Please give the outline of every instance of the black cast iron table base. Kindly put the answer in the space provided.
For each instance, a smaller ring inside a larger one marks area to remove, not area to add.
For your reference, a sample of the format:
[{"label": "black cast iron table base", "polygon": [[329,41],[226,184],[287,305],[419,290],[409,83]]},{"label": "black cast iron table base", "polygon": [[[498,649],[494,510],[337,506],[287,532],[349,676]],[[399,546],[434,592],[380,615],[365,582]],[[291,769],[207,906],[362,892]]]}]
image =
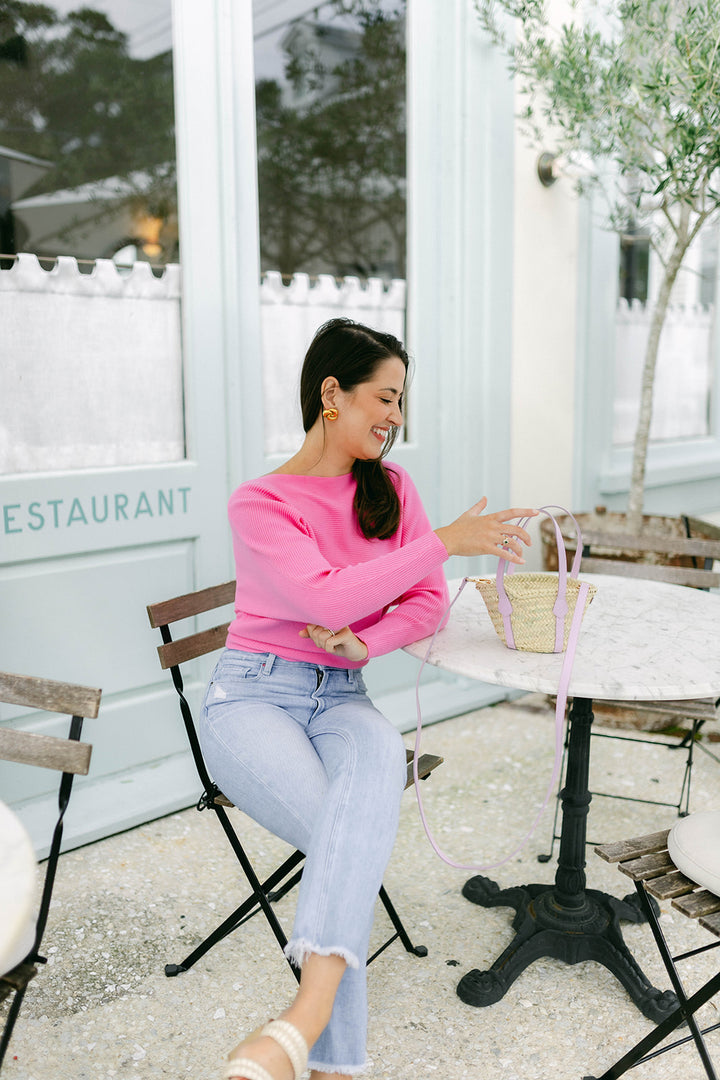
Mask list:
[{"label": "black cast iron table base", "polygon": [[643,917],[638,907],[631,903],[632,896],[622,900],[594,890],[585,890],[583,904],[574,910],[559,905],[552,886],[535,884],[502,889],[490,879],[478,876],[468,880],[462,891],[466,898],[485,907],[506,906],[514,908],[516,913],[512,925],[517,935],[488,971],[472,970],[463,977],[456,991],[464,1002],[476,1006],[487,1006],[500,1000],[519,974],[534,961],[542,957],[551,957],[572,965],[589,959],[601,963],[617,977],[645,1016],[656,1023],[665,1019],[678,1005],[674,992],[662,992],[651,985],[625,944],[619,924],[620,920],[639,922]]},{"label": "black cast iron table base", "polygon": [[584,868],[587,812],[591,798],[588,788],[590,730],[593,718],[590,699],[575,698],[571,707],[566,782],[562,792],[562,822],[559,856],[554,885],[534,884],[501,889],[493,880],[480,876],[472,877],[463,887],[463,896],[482,907],[506,906],[515,909],[513,928],[516,932],[514,939],[487,971],[472,970],[461,979],[456,992],[465,1003],[482,1007],[499,1001],[516,978],[534,961],[542,957],[553,957],[571,965],[589,959],[601,963],[614,974],[646,1017],[656,1023],[665,1019],[679,1004],[672,991],[663,992],[652,986],[624,943],[619,920],[639,922],[645,919],[632,893],[622,901],[601,891],[586,889]]}]

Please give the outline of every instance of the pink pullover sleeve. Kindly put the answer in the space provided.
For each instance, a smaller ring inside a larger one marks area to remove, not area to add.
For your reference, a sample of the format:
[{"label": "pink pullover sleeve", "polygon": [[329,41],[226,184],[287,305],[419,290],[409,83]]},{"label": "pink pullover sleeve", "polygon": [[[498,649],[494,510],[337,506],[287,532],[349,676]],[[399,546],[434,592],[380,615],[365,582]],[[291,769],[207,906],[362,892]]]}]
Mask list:
[{"label": "pink pullover sleeve", "polygon": [[[398,546],[389,550],[384,541],[363,541],[378,547],[378,554],[346,566],[334,566],[323,554],[314,529],[290,503],[262,485],[241,486],[230,501],[229,514],[239,559],[245,567],[243,589],[244,604],[269,618],[301,624],[316,623],[334,629],[361,624],[356,631],[367,644],[370,656],[382,654],[426,635],[436,627],[448,600],[442,565],[448,557],[446,549],[431,527],[414,486],[403,471],[398,482],[403,514]],[[372,620],[392,605],[398,605],[378,621]],[[323,539],[332,551],[332,538],[323,534]],[[314,522],[314,528],[322,531],[322,523]]]}]

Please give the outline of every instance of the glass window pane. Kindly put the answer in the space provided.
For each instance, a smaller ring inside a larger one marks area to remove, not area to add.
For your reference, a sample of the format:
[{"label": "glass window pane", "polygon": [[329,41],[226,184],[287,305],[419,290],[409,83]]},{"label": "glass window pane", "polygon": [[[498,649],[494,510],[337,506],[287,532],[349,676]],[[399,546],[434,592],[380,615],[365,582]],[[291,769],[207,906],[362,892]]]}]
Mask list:
[{"label": "glass window pane", "polygon": [[336,0],[313,7],[306,3],[257,0],[254,6],[258,159],[262,269],[290,275],[296,272],[404,279],[406,238],[405,215],[406,182],[405,147],[405,8],[399,0]]},{"label": "glass window pane", "polygon": [[63,253],[83,259],[112,258],[120,251],[129,262],[136,258],[156,264],[177,261],[178,249],[170,0],[99,0],[86,8],[71,0],[45,4],[8,1],[0,9],[0,210],[3,254],[24,251],[52,258]]},{"label": "glass window pane", "polygon": [[8,0],[0,6],[0,353],[0,474],[145,464],[181,460],[185,455],[179,287],[178,243],[170,0],[96,0],[91,8],[71,0],[37,3]]},{"label": "glass window pane", "polygon": [[254,25],[261,266],[264,278],[261,292],[265,389],[266,451],[272,455],[295,451],[302,435],[298,408],[288,405],[287,388],[297,386],[300,361],[314,331],[325,320],[341,314],[405,338],[406,214],[406,107],[405,0],[335,0],[313,5],[306,0],[253,0]]},{"label": "glass window pane", "polygon": [[[717,343],[714,327],[714,316],[718,252],[717,225],[706,225],[688,252],[674,287],[661,336],[655,376],[650,442],[706,437],[710,434],[712,399],[716,390],[713,384]],[[623,260],[628,250],[621,248],[621,295],[618,303],[615,332],[615,389],[613,443],[616,447],[632,445],[637,424],[643,365],[653,307],[663,272],[657,255],[653,252],[643,261],[638,258],[643,249],[634,238],[635,287],[631,287],[630,275],[622,276]]]}]

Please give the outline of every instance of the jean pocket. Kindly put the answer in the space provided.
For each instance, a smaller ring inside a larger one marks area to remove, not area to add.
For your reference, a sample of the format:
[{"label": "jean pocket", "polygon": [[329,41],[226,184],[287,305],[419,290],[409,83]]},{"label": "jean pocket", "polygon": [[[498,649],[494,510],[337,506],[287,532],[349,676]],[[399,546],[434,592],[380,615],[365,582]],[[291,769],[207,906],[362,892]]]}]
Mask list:
[{"label": "jean pocket", "polygon": [[220,662],[212,674],[205,699],[207,706],[234,697],[243,695],[244,689],[248,684],[258,680],[261,676],[265,668],[265,656],[237,658],[231,661],[225,660]]}]

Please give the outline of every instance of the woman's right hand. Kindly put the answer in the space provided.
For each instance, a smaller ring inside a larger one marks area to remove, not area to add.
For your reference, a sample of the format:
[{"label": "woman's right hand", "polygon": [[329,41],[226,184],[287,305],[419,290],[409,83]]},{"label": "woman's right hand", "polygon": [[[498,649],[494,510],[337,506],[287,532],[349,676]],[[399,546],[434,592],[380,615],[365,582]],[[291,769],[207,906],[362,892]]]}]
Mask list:
[{"label": "woman's right hand", "polygon": [[523,545],[530,546],[532,542],[526,530],[515,524],[507,524],[515,519],[532,517],[538,514],[537,509],[513,508],[489,514],[482,513],[487,504],[487,499],[483,498],[450,525],[435,530],[450,555],[471,556],[486,554],[496,555],[518,564],[525,563],[522,555]]}]

